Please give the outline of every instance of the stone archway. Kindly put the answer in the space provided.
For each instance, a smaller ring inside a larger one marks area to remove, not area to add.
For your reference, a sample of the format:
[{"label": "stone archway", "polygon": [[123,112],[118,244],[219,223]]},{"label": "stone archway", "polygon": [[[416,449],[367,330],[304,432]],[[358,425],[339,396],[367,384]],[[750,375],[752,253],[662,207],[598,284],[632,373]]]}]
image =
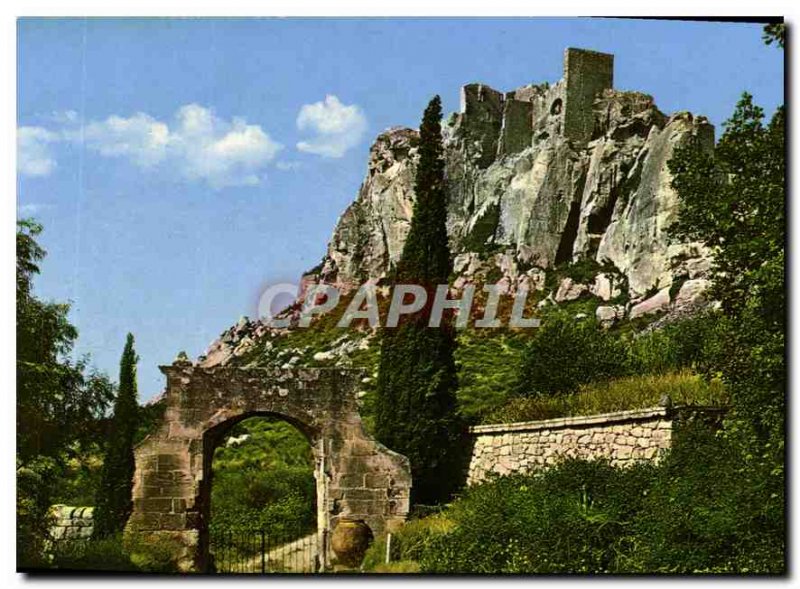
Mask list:
[{"label": "stone archway", "polygon": [[360,371],[320,368],[273,370],[218,367],[202,368],[185,361],[160,368],[167,375],[166,406],[163,420],[157,431],[145,439],[135,450],[136,464],[133,492],[133,511],[125,531],[171,552],[181,571],[204,572],[208,566],[208,535],[211,461],[214,449],[229,428],[245,418],[260,415],[274,415],[287,421],[303,432],[310,441],[315,462],[318,540],[324,567],[330,562],[329,533],[341,515],[364,519],[376,536],[404,521],[408,512],[411,481],[408,460],[378,443],[365,432],[356,405],[356,387],[362,375]]}]

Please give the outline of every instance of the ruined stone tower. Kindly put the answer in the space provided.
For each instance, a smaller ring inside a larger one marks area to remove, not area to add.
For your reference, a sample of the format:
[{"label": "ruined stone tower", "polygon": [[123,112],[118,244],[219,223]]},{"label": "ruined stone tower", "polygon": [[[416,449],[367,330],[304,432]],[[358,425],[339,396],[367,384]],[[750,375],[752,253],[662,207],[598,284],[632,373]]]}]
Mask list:
[{"label": "ruined stone tower", "polygon": [[481,138],[481,160],[490,163],[496,156],[517,153],[530,146],[533,142],[555,136],[562,136],[577,143],[584,143],[591,139],[594,129],[593,103],[605,90],[613,88],[613,55],[583,49],[567,48],[564,53],[563,78],[554,84],[527,85],[506,93],[499,92],[483,84],[469,84],[462,87],[460,117],[468,120],[471,131]]},{"label": "ruined stone tower", "polygon": [[588,141],[591,137],[594,127],[594,119],[592,111],[593,102],[604,90],[613,88],[613,67],[614,55],[580,49],[566,48],[564,59],[564,82],[566,87],[564,94],[564,136],[577,141]]},{"label": "ruined stone tower", "polygon": [[[500,272],[508,290],[523,284],[545,290],[544,274],[556,266],[586,260],[616,267],[634,304],[656,289],[669,296],[669,288],[677,278],[687,285],[684,299],[702,291],[711,255],[700,244],[679,242],[667,230],[677,217],[679,205],[667,164],[675,148],[694,137],[708,150],[714,149],[714,128],[706,118],[682,111],[669,115],[658,109],[652,96],[639,91],[614,89],[614,55],[569,47],[563,53],[563,77],[554,83],[532,83],[503,93],[479,82],[462,86],[460,111],[450,115],[442,128],[448,191],[448,234],[458,273],[494,276]],[[321,280],[347,288],[369,279],[383,277],[400,257],[413,212],[418,133],[414,128],[392,128],[380,134],[371,149],[367,173],[357,198],[342,215],[322,264],[308,280]]]}]

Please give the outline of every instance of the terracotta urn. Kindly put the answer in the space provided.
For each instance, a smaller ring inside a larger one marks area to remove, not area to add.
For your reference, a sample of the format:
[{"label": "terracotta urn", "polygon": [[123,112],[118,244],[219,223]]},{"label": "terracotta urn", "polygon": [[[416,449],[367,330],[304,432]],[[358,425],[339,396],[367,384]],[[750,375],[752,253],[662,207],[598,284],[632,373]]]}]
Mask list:
[{"label": "terracotta urn", "polygon": [[358,567],[361,563],[373,537],[371,530],[364,520],[345,516],[339,518],[333,531],[331,539],[331,547],[337,558],[339,563],[352,568]]}]

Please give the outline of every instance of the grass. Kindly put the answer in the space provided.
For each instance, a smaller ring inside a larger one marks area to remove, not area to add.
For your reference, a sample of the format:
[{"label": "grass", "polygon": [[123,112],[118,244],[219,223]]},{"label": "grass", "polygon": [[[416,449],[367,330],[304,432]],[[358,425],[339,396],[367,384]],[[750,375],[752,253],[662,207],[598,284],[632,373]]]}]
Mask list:
[{"label": "grass", "polygon": [[641,409],[658,405],[663,395],[668,395],[674,405],[726,406],[728,402],[727,392],[722,382],[716,379],[708,380],[688,370],[682,370],[663,374],[626,377],[605,382],[582,385],[577,392],[564,396],[516,398],[486,416],[482,423],[501,423],[529,421],[571,416],[579,416],[628,410]]},{"label": "grass", "polygon": [[437,513],[426,517],[409,520],[398,530],[392,534],[391,557],[390,563],[385,563],[386,547],[386,536],[380,537],[375,540],[368,550],[361,568],[366,572],[401,573],[412,573],[419,572],[419,560],[436,540],[441,536],[453,530],[456,525],[454,521],[442,513]]}]

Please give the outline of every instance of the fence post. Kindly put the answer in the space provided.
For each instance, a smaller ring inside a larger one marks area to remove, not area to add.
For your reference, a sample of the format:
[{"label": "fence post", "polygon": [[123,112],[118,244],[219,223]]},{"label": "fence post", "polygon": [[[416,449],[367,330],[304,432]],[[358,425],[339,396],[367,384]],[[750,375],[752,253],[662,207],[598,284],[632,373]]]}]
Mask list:
[{"label": "fence post", "polygon": [[266,571],[266,564],[265,541],[265,533],[262,528],[260,531],[260,535],[261,567],[261,572],[263,575]]},{"label": "fence post", "polygon": [[386,547],[385,558],[385,563],[387,564],[390,562],[391,558],[391,547],[392,535],[390,531],[389,533],[387,533]]}]

